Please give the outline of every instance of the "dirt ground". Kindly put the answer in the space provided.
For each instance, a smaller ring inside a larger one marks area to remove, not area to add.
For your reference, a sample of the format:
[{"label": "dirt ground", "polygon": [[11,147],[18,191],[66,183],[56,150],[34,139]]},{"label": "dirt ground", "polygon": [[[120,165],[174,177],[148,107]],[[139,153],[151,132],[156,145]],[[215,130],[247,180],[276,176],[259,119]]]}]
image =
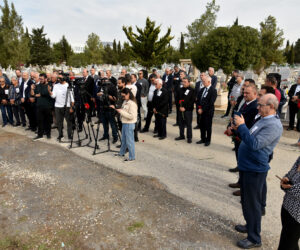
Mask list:
[{"label": "dirt ground", "polygon": [[[185,142],[175,143],[173,137],[177,136],[178,128],[171,126],[175,119],[168,119],[168,138],[159,144],[152,136],[151,132],[140,135],[140,142],[136,145],[137,161],[127,164],[111,153],[91,157],[92,148],[66,149],[67,145],[58,144],[55,139],[33,142],[29,137],[35,136],[19,128],[7,128],[0,130],[0,249],[235,249],[236,241],[246,236],[233,231],[234,225],[243,222],[238,198],[231,195],[232,190],[226,187],[228,183],[236,181],[235,175],[228,172],[228,167],[234,167],[235,161],[230,140],[223,135],[225,121],[216,116],[213,132],[213,141],[211,147],[205,148],[195,144],[189,145]],[[268,177],[268,188],[267,214],[263,219],[262,233],[263,249],[276,249],[279,240],[280,224],[279,213],[283,195],[273,174],[284,175],[299,154],[299,150],[292,143],[297,141],[298,132],[285,132],[276,150],[271,172]],[[194,133],[194,143],[199,135]]]}]

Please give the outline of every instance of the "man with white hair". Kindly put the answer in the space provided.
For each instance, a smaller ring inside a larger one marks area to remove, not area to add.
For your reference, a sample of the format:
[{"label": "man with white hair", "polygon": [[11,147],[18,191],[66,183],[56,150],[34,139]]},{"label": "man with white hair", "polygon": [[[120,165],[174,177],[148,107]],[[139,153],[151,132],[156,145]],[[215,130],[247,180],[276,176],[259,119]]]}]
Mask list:
[{"label": "man with white hair", "polygon": [[205,144],[205,146],[209,146],[211,141],[212,127],[212,122],[214,114],[214,104],[216,100],[217,96],[217,92],[215,88],[212,87],[211,82],[211,77],[209,76],[205,76],[202,78],[204,87],[202,88],[198,94],[197,99],[197,105],[198,113],[200,116],[200,124],[201,140],[196,143],[199,144]]},{"label": "man with white hair", "polygon": [[211,78],[211,86],[214,88],[216,88],[217,82],[218,78],[217,80],[217,76],[214,75],[214,69],[213,67],[209,67],[208,70],[208,74]]},{"label": "man with white hair", "polygon": [[162,79],[159,78],[155,80],[155,82],[156,90],[154,91],[153,102],[153,112],[155,115],[155,122],[158,133],[157,135],[154,135],[154,137],[158,137],[161,140],[165,139],[167,135],[166,127],[166,123],[168,114],[168,100],[169,102],[168,91],[162,86],[163,84]]},{"label": "man with white hair", "polygon": [[260,237],[261,227],[262,205],[263,187],[266,182],[267,173],[270,168],[269,163],[269,158],[278,142],[282,134],[283,128],[279,118],[276,113],[279,104],[275,95],[271,94],[266,94],[260,98],[257,105],[261,119],[254,124],[249,130],[245,123],[244,117],[236,115],[234,117],[235,125],[242,141],[239,148],[238,155],[238,166],[240,174],[241,198],[241,203],[246,225],[238,225],[234,228],[239,232],[248,234],[248,237],[237,242],[238,247],[247,249],[261,246],[261,235]]}]

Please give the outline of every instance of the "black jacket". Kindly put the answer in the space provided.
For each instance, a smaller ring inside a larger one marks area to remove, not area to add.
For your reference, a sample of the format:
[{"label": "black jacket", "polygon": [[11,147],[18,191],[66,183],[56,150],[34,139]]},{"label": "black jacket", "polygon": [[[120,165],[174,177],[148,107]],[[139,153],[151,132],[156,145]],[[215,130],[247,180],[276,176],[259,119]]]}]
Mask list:
[{"label": "black jacket", "polygon": [[298,104],[292,101],[292,97],[295,96],[295,92],[298,84],[293,84],[290,89],[288,93],[288,95],[290,99],[289,98],[289,103],[287,104],[291,105],[295,105],[294,106]]},{"label": "black jacket", "polygon": [[27,88],[25,90],[25,95],[23,95],[25,81],[23,80],[20,87],[21,98],[24,98],[26,102],[31,96],[30,94],[31,90],[31,85],[34,84],[32,80],[30,78],[27,83]]},{"label": "black jacket", "polygon": [[158,97],[158,93],[159,93],[157,89],[154,91],[153,101],[152,99],[153,108],[155,108],[157,112],[164,115],[166,118],[168,115],[168,102],[169,98],[168,94],[168,90],[164,89],[166,88],[161,88],[160,90],[160,94]]},{"label": "black jacket", "polygon": [[[186,111],[193,111],[194,107],[195,99],[195,91],[194,89],[190,87],[186,88],[182,87],[183,88],[180,88],[178,92],[179,96],[178,97],[178,101],[181,107],[184,107]],[[183,103],[182,101],[183,99]]]},{"label": "black jacket", "polygon": [[171,74],[168,75],[168,80],[167,82],[165,81],[167,76],[166,77],[166,73],[163,77],[164,86],[167,90],[171,91],[173,88],[173,75]]},{"label": "black jacket", "polygon": [[202,96],[204,92],[206,89],[205,87],[201,89],[199,93],[198,92],[197,103],[197,108],[201,108],[203,111],[203,115],[207,114],[208,115],[213,115],[214,113],[214,104],[216,100],[217,96],[217,92],[215,88],[211,86],[210,87],[206,93]]}]

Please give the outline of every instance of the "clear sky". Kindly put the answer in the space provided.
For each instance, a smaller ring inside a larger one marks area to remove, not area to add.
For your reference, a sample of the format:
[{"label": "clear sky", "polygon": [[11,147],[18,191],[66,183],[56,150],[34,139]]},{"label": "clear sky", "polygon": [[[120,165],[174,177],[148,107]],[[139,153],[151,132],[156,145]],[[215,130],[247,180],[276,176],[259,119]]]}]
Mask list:
[{"label": "clear sky", "polygon": [[[147,15],[158,24],[162,24],[162,31],[166,31],[167,27],[172,27],[172,33],[175,37],[172,44],[178,47],[180,32],[186,32],[186,26],[193,22],[197,18],[205,11],[205,7],[208,0],[188,0],[184,1],[170,0],[153,0],[149,1],[137,0],[29,0],[13,0],[18,14],[22,16],[24,24],[31,31],[32,28],[44,26],[45,31],[52,42],[57,42],[64,34],[72,46],[83,46],[89,34],[93,32],[100,36],[101,41],[111,41],[115,38],[122,41],[127,41],[121,26],[135,26],[144,27]],[[296,41],[300,36],[300,20],[299,16],[300,6],[300,0],[215,0],[220,7],[217,19],[217,26],[225,26],[232,25],[237,16],[241,25],[246,25],[258,28],[260,22],[264,20],[268,15],[272,15],[276,17],[278,26],[284,31],[284,37],[290,40],[291,43]],[[0,0],[1,6],[4,0]],[[8,0],[10,4],[12,0]]]}]

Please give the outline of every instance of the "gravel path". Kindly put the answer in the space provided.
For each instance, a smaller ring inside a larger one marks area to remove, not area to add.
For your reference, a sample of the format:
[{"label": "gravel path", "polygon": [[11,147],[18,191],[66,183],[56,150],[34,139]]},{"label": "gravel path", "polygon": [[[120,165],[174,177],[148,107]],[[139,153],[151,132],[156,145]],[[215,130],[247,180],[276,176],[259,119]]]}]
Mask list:
[{"label": "gravel path", "polygon": [[[178,127],[173,127],[174,119],[174,113],[168,120],[167,130],[168,136],[167,140],[160,141],[153,137],[153,132],[139,135],[140,142],[136,144],[136,162],[125,163],[118,157],[113,157],[113,153],[108,153],[92,156],[92,149],[87,147],[70,150],[80,156],[126,174],[132,175],[154,177],[167,187],[168,191],[196,205],[205,214],[210,214],[211,226],[216,225],[217,231],[224,232],[224,239],[229,237],[232,244],[242,236],[232,230],[233,226],[238,223],[244,223],[238,197],[231,196],[232,189],[228,188],[228,183],[237,182],[237,174],[229,173],[228,169],[236,166],[235,158],[230,139],[223,134],[226,122],[217,115],[213,126],[212,143],[210,147],[194,144],[199,138],[200,131],[193,130],[193,144],[188,144],[184,141],[173,141],[178,135]],[[275,150],[267,180],[268,184],[268,193],[266,213],[262,221],[262,231],[263,249],[276,249],[278,243],[281,226],[280,219],[280,209],[282,202],[283,193],[280,189],[278,180],[274,174],[282,176],[289,170],[299,155],[299,149],[294,145],[298,138],[299,134],[295,132],[285,133]],[[22,128],[5,127],[5,131],[12,131],[33,137],[32,133],[25,133]],[[100,143],[100,150],[105,150],[105,143]],[[56,140],[44,141],[53,144],[57,144]],[[59,144],[63,147],[67,147],[67,144]],[[152,122],[150,132],[154,125]],[[100,134],[102,135],[102,128]]]}]

